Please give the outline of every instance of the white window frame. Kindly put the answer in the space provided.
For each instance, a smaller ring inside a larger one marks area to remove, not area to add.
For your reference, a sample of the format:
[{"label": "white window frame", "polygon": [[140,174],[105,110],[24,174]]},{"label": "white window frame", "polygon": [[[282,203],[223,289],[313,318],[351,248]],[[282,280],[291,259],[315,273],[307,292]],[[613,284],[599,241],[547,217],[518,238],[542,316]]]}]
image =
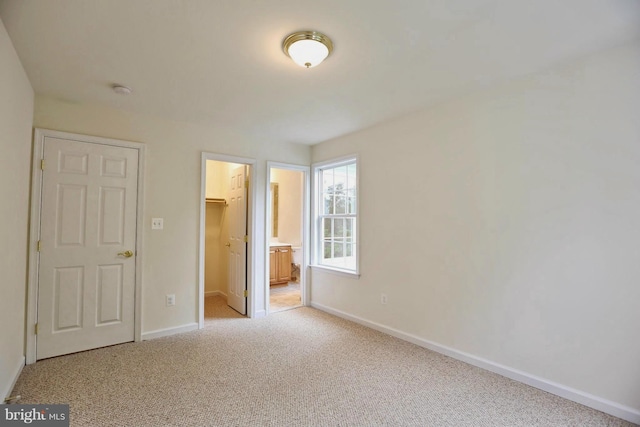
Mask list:
[{"label": "white window frame", "polygon": [[[313,180],[312,189],[312,197],[313,227],[312,234],[313,238],[312,249],[312,268],[324,270],[352,277],[360,277],[360,254],[361,250],[360,235],[360,163],[357,155],[351,155],[339,158],[312,164],[312,176]],[[322,219],[322,207],[323,209],[321,170],[330,169],[352,163],[356,164],[356,190],[355,237],[354,241],[356,249],[355,260],[355,269],[342,268],[325,264],[322,264],[323,244],[324,238],[323,234]]]}]

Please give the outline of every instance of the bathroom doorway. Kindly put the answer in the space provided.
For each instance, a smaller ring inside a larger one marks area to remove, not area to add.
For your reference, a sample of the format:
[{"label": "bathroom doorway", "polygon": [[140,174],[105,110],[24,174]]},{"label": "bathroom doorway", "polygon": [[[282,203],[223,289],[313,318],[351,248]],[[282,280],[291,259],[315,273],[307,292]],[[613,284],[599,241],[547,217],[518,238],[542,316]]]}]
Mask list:
[{"label": "bathroom doorway", "polygon": [[266,265],[268,273],[267,290],[269,305],[269,313],[273,313],[307,305],[306,275],[308,248],[308,184],[309,171],[307,167],[273,163],[269,162],[268,166],[267,213],[267,231],[268,253]]}]

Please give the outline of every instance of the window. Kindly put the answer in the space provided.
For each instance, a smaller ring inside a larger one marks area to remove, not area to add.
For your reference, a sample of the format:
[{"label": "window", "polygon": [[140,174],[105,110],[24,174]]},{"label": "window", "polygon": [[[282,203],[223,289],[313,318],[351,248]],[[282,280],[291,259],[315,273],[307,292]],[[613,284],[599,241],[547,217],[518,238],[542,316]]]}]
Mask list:
[{"label": "window", "polygon": [[316,180],[316,241],[315,264],[320,266],[352,273],[358,273],[358,265],[357,216],[358,212],[357,163],[355,158],[350,158],[345,160],[317,165],[314,169]]}]

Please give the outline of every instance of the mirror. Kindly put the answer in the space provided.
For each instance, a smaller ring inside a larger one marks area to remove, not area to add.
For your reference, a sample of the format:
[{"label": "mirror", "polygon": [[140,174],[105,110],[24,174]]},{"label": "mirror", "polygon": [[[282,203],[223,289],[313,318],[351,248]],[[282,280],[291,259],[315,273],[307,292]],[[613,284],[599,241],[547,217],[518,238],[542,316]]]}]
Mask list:
[{"label": "mirror", "polygon": [[278,183],[270,183],[271,193],[271,211],[272,213],[271,218],[272,225],[271,233],[272,237],[278,237],[278,202],[279,198]]}]

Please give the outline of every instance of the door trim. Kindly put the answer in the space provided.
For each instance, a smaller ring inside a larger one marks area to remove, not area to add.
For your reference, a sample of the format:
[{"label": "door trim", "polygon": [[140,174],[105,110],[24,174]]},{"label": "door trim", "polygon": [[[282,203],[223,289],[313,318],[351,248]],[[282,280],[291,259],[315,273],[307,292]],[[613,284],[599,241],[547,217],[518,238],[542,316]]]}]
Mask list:
[{"label": "door trim", "polygon": [[301,296],[301,301],[303,306],[309,306],[311,301],[307,277],[310,255],[310,167],[307,166],[268,161],[265,188],[265,211],[266,211],[264,228],[265,230],[265,246],[264,250],[265,262],[265,277],[264,284],[266,305],[268,314],[270,310],[269,296],[270,294],[269,273],[269,255],[271,232],[270,222],[272,213],[270,200],[271,186],[270,188],[272,168],[289,170],[302,172],[304,177],[302,198],[303,202],[302,238],[303,258],[303,262],[300,268]]},{"label": "door trim", "polygon": [[136,271],[135,280],[134,329],[134,341],[141,341],[142,313],[142,284],[143,276],[142,267],[143,249],[144,187],[145,145],[141,143],[128,141],[35,128],[33,143],[32,179],[31,190],[31,204],[29,238],[27,297],[26,344],[26,364],[36,363],[36,354],[37,338],[35,332],[35,326],[38,314],[37,309],[39,258],[37,248],[37,244],[40,235],[42,191],[42,171],[40,165],[43,154],[45,137],[65,139],[86,143],[92,143],[134,149],[138,150],[138,184],[136,224],[135,267]]},{"label": "door trim", "polygon": [[206,197],[206,178],[207,160],[250,165],[248,198],[249,198],[247,217],[249,226],[248,233],[249,238],[247,252],[247,286],[248,294],[246,307],[247,317],[260,317],[264,315],[256,310],[256,302],[259,298],[255,295],[257,279],[256,262],[258,258],[256,241],[257,231],[257,217],[256,213],[257,203],[256,191],[257,175],[257,163],[255,159],[202,151],[201,158],[201,179],[200,214],[198,256],[198,302],[197,307],[198,329],[204,328],[205,278],[204,270],[205,266]]}]

